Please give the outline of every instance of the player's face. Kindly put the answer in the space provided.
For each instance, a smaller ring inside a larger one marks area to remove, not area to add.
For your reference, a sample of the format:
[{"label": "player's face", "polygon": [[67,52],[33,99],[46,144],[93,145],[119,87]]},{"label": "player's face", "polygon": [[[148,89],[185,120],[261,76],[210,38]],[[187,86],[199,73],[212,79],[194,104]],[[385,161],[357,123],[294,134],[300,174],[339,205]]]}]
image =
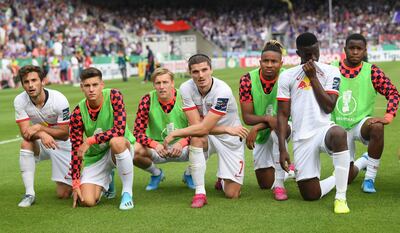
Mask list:
[{"label": "player's face", "polygon": [[361,40],[350,40],[346,46],[345,48],[346,58],[347,62],[348,62],[353,65],[357,65],[360,64],[366,55],[367,52],[365,43]]},{"label": "player's face", "polygon": [[81,82],[81,89],[84,93],[84,94],[88,101],[95,101],[99,99],[101,97],[102,91],[104,87],[104,83],[100,78],[96,76],[96,77],[89,78]]},{"label": "player's face", "polygon": [[42,93],[44,84],[40,79],[38,73],[34,72],[29,72],[23,79],[22,84],[24,89],[31,98],[36,98]]},{"label": "player's face", "polygon": [[260,66],[262,73],[263,77],[269,79],[267,80],[272,80],[276,78],[276,76],[278,76],[280,68],[281,68],[283,63],[282,60],[282,56],[278,52],[270,51],[266,51],[261,55]]},{"label": "player's face", "polygon": [[163,100],[167,100],[171,99],[173,90],[174,88],[174,82],[170,76],[169,74],[162,74],[164,75],[160,75],[155,78],[153,85],[157,93],[159,99]]},{"label": "player's face", "polygon": [[210,85],[211,87],[212,79],[212,70],[210,66],[209,66],[207,62],[204,62],[200,63],[191,65],[190,70],[190,74],[193,79],[193,80],[199,89],[208,88]]},{"label": "player's face", "polygon": [[304,47],[298,47],[296,53],[300,56],[301,60],[302,65],[310,60],[317,61],[319,60],[320,53],[319,52],[319,47],[318,43],[313,44],[315,45]]}]

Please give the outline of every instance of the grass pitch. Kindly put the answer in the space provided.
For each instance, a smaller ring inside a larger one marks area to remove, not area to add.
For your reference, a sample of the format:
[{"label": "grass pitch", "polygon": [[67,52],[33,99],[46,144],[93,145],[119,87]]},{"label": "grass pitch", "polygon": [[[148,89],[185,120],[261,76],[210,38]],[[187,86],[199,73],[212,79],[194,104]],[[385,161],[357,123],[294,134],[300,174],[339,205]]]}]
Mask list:
[{"label": "grass pitch", "polygon": [[[215,191],[213,187],[216,177],[217,160],[214,154],[207,163],[206,186],[209,204],[201,209],[193,209],[189,207],[193,192],[182,183],[181,178],[187,163],[173,163],[161,165],[166,174],[166,180],[162,182],[158,190],[148,192],[144,190],[150,175],[135,167],[134,190],[135,209],[125,212],[118,210],[120,194],[113,200],[103,199],[97,207],[72,209],[72,200],[57,200],[55,193],[55,185],[50,179],[50,160],[37,164],[35,178],[36,204],[30,208],[18,208],[17,205],[24,193],[24,189],[19,170],[19,141],[0,144],[1,197],[0,202],[0,232],[182,232],[340,232],[397,232],[400,226],[399,215],[400,215],[399,154],[398,134],[400,130],[400,122],[396,117],[392,124],[385,127],[385,148],[376,182],[377,194],[364,194],[360,189],[364,174],[363,171],[349,187],[347,196],[351,213],[347,215],[334,215],[333,210],[334,190],[320,201],[308,202],[302,200],[295,182],[291,179],[285,183],[288,190],[289,200],[282,202],[275,201],[271,191],[259,189],[254,175],[251,152],[246,149],[245,179],[241,198],[237,200],[226,200],[221,192]],[[127,84],[117,80],[106,81],[106,87],[117,88],[122,91],[127,110],[129,127],[132,128],[138,102],[141,96],[152,89],[151,84],[141,84],[139,79],[131,78]],[[0,90],[0,141],[15,139],[19,132],[14,119],[13,99],[22,89],[14,90]],[[235,96],[238,96],[239,77],[249,69],[228,69],[215,71],[215,76],[226,81],[232,88]],[[79,88],[68,86],[53,85],[48,87],[62,92],[68,98],[72,110],[83,96]],[[390,62],[378,64],[392,80],[395,86],[400,87],[400,63]],[[333,170],[331,159],[322,153],[322,178],[327,177]],[[376,116],[383,116],[386,108],[386,100],[380,95],[376,103]],[[358,143],[357,152],[358,156],[367,149]],[[116,174],[117,191],[122,187]],[[175,84],[179,86],[186,79],[177,79]]]}]

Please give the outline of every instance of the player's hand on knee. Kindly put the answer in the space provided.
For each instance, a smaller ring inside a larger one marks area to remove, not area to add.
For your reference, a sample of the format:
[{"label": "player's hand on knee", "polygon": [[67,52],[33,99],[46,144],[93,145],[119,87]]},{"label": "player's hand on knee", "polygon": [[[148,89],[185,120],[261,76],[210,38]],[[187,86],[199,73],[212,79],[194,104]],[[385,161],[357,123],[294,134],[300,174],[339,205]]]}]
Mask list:
[{"label": "player's hand on knee", "polygon": [[369,126],[373,124],[379,123],[383,123],[381,124],[386,125],[390,123],[388,120],[382,117],[374,117],[376,118],[372,118],[368,119],[368,124]]},{"label": "player's hand on knee", "polygon": [[249,150],[250,148],[250,150],[254,149],[255,145],[255,142],[257,134],[258,131],[253,127],[250,131],[246,138],[246,144]]},{"label": "player's hand on knee", "polygon": [[182,153],[182,145],[178,142],[174,144],[171,148],[170,150],[169,148],[169,156],[172,157],[179,157]]},{"label": "player's hand on knee", "polygon": [[163,145],[165,149],[167,149],[169,144],[176,138],[171,134],[173,133],[171,133],[166,137],[164,139]]},{"label": "player's hand on knee", "polygon": [[160,144],[158,144],[155,149],[156,151],[160,156],[161,157],[165,158],[166,157],[170,154],[169,153],[165,148],[164,145]]},{"label": "player's hand on knee", "polygon": [[290,157],[287,151],[281,151],[280,154],[280,161],[279,161],[282,168],[284,170],[287,172],[289,172],[289,168],[288,167],[290,163],[291,165]]},{"label": "player's hand on knee", "polygon": [[58,149],[57,143],[52,136],[48,135],[47,133],[41,132],[40,138],[42,143],[43,144],[45,148],[50,149]]}]

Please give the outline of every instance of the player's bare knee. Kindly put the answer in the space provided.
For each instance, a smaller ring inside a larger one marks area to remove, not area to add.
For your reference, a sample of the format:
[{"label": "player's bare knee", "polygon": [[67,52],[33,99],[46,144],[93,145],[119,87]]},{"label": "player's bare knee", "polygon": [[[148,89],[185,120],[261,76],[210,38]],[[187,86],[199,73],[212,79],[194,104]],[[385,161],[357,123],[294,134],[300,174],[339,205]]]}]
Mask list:
[{"label": "player's bare knee", "polygon": [[301,194],[304,200],[307,201],[312,201],[319,200],[321,196],[321,193],[320,192],[312,191],[304,191],[302,192],[301,193]]},{"label": "player's bare knee", "polygon": [[320,196],[312,195],[303,195],[303,199],[306,201],[315,201],[320,199]]},{"label": "player's bare knee", "polygon": [[338,152],[349,149],[348,148],[347,143],[347,132],[342,128],[338,126],[335,126],[330,129],[330,135],[328,144],[329,144],[330,149],[334,152]]},{"label": "player's bare knee", "polygon": [[206,147],[208,142],[206,137],[191,137],[190,141],[190,145],[195,147],[204,148]]},{"label": "player's bare knee", "polygon": [[82,206],[87,207],[92,207],[96,206],[97,202],[98,201],[93,198],[86,198],[88,199],[84,199],[83,203],[82,201],[81,204]]},{"label": "player's bare knee", "polygon": [[225,193],[225,197],[229,199],[236,199],[240,197],[240,190],[236,190],[230,189],[232,190],[226,190]]},{"label": "player's bare knee", "polygon": [[372,138],[379,139],[383,139],[384,132],[384,128],[383,124],[379,123],[374,123],[376,124],[371,124],[370,127],[370,137]]},{"label": "player's bare knee", "polygon": [[271,189],[274,182],[275,176],[274,174],[275,170],[273,167],[270,167],[266,168],[262,168],[255,170],[256,177],[260,188],[263,189]]},{"label": "player's bare knee", "polygon": [[66,199],[70,197],[72,193],[72,187],[63,183],[59,182],[57,182],[57,187],[56,191],[57,193],[57,197],[61,199]]},{"label": "player's bare knee", "polygon": [[273,184],[273,180],[272,179],[270,180],[266,179],[263,177],[261,177],[257,176],[257,179],[260,189],[271,189]]},{"label": "player's bare knee", "polygon": [[34,147],[33,142],[25,140],[24,138],[21,143],[21,149],[33,151]]},{"label": "player's bare knee", "polygon": [[272,184],[271,184],[264,182],[259,182],[259,185],[260,189],[271,189],[272,188]]},{"label": "player's bare knee", "polygon": [[144,157],[145,155],[146,152],[147,154],[147,150],[142,144],[138,143],[135,143],[134,150],[135,158],[137,157],[141,158],[139,157]]},{"label": "player's bare knee", "polygon": [[124,137],[113,137],[109,142],[110,147],[112,151],[114,154],[118,154],[121,153],[127,149]]},{"label": "player's bare knee", "polygon": [[335,126],[331,128],[331,133],[333,137],[333,139],[340,140],[340,141],[347,140],[347,135],[346,131],[342,128],[338,126]]},{"label": "player's bare knee", "polygon": [[57,190],[57,197],[60,199],[66,199],[70,198],[71,194],[71,191],[69,190],[65,190],[66,189],[62,190]]},{"label": "player's bare knee", "polygon": [[298,184],[301,195],[305,201],[312,201],[319,200],[321,196],[321,192],[319,180],[318,178],[313,178],[311,179],[299,181],[296,183]]}]

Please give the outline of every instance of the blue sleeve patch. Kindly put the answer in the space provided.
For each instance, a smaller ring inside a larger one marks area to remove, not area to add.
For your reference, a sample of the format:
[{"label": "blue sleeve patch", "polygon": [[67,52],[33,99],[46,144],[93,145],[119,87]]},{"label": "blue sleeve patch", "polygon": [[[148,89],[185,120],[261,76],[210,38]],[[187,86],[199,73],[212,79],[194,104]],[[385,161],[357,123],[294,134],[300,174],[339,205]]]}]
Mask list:
[{"label": "blue sleeve patch", "polygon": [[338,77],[334,77],[333,82],[332,88],[335,90],[339,91],[340,85],[340,78]]},{"label": "blue sleeve patch", "polygon": [[215,110],[216,110],[220,111],[225,112],[227,111],[227,107],[229,100],[229,98],[217,98],[217,102],[215,106]]},{"label": "blue sleeve patch", "polygon": [[62,110],[63,120],[64,121],[69,120],[70,116],[69,111],[69,107]]}]

